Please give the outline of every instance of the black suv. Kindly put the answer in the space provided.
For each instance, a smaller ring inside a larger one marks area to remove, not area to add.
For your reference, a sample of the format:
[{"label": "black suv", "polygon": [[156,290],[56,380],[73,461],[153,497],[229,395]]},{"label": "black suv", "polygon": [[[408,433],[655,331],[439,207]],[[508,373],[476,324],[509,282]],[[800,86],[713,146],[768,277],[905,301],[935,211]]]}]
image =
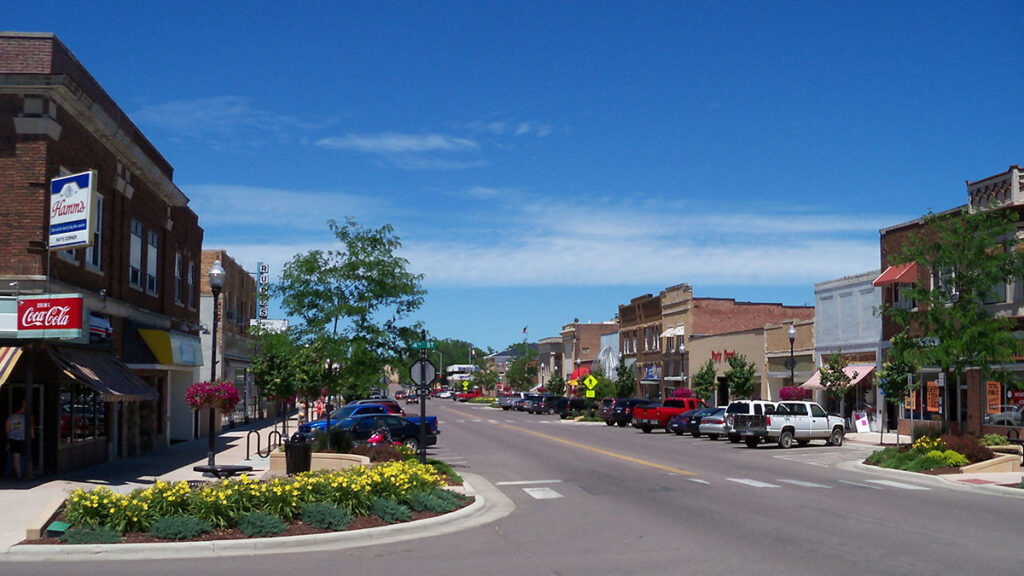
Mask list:
[{"label": "black suv", "polygon": [[585,407],[585,401],[583,398],[575,397],[559,397],[555,402],[555,412],[559,415],[561,419],[567,419],[572,412],[584,411]]},{"label": "black suv", "polygon": [[633,410],[637,405],[658,404],[658,402],[640,398],[627,398],[616,400],[612,409],[611,415],[606,419],[606,423],[610,426],[615,424],[621,427],[626,427],[632,420],[633,414]]}]

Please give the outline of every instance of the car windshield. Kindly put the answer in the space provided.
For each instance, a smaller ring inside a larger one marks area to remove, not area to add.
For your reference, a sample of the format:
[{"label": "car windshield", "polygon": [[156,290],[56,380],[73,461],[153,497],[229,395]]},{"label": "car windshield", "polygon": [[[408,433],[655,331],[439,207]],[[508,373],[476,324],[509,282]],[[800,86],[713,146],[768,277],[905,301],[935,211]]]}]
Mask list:
[{"label": "car windshield", "polygon": [[344,406],[338,409],[330,415],[332,419],[344,419],[349,417],[360,405],[347,405],[349,406]]}]

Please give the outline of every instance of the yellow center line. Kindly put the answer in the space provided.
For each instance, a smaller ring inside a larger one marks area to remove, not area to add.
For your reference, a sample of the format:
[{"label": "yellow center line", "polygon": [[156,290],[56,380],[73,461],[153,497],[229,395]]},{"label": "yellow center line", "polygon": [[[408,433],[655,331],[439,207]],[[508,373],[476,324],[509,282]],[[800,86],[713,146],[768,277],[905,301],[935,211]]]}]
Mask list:
[{"label": "yellow center line", "polygon": [[542,433],[524,429],[519,427],[497,423],[498,426],[521,432],[577,448],[593,452],[612,458],[685,476],[696,476],[696,474],[682,469],[622,454],[601,449]]}]

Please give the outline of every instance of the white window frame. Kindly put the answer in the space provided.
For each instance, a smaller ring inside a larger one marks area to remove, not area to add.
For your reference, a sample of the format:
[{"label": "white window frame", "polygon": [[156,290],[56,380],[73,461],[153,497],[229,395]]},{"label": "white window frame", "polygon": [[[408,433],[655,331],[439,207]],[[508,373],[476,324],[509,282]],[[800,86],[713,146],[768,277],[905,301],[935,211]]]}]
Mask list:
[{"label": "white window frame", "polygon": [[179,304],[183,303],[184,278],[182,268],[182,255],[179,251],[175,253],[174,278],[174,301]]},{"label": "white window frame", "polygon": [[146,246],[147,246],[146,273],[146,292],[153,294],[157,294],[159,285],[158,265],[159,235],[155,229],[148,230]]},{"label": "white window frame", "polygon": [[95,203],[95,227],[93,233],[92,245],[86,248],[85,259],[88,267],[99,272],[103,270],[102,261],[102,244],[103,222],[103,196],[97,196]]},{"label": "white window frame", "polygon": [[142,262],[143,228],[141,222],[132,217],[130,225],[130,250],[129,273],[129,284],[140,289],[143,285],[141,270]]}]

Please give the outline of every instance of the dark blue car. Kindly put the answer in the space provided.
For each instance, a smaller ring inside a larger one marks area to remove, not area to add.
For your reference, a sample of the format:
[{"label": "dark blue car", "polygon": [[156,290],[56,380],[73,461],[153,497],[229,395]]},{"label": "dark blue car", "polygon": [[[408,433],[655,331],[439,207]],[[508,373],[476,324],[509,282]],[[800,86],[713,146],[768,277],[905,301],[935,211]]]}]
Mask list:
[{"label": "dark blue car", "polygon": [[[379,414],[387,414],[386,406],[375,404],[351,404],[342,407],[334,411],[330,416],[331,429],[341,426],[343,427],[347,424],[351,424],[351,418],[355,416]],[[299,425],[298,431],[304,436],[312,436],[318,431],[325,431],[327,423],[327,418],[322,418]]]}]

